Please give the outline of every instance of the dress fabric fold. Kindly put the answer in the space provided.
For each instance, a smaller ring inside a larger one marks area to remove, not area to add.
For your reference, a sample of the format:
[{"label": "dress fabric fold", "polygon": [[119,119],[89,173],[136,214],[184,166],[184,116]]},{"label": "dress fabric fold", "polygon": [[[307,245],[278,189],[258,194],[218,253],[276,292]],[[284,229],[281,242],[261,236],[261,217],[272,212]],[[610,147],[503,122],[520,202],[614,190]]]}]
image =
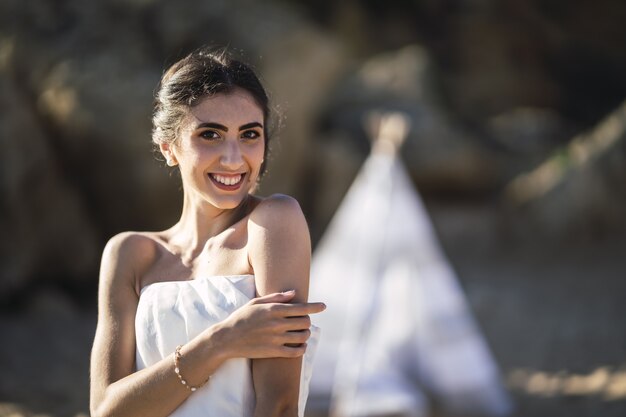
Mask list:
[{"label": "dress fabric fold", "polygon": [[[135,318],[136,344],[136,362],[137,370],[141,370],[171,355],[178,346],[188,342],[210,326],[226,319],[229,315],[255,297],[256,289],[253,275],[228,275],[224,276],[212,276],[186,281],[168,281],[151,284],[142,289]],[[255,403],[255,394],[252,380],[251,361],[245,358],[236,358],[224,362],[211,377],[208,383],[195,392],[170,415],[174,417],[197,417],[201,416],[246,417],[253,415]],[[308,394],[308,387],[312,372],[312,362],[319,338],[319,328],[312,326],[306,354],[302,361],[299,403],[299,416],[303,416]]]}]

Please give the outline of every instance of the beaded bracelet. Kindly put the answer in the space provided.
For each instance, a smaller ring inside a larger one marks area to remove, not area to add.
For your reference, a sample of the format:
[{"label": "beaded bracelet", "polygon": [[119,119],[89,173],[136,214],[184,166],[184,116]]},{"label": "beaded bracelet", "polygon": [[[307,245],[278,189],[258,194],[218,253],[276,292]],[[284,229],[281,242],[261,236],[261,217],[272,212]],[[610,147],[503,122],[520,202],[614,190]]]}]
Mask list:
[{"label": "beaded bracelet", "polygon": [[192,386],[188,384],[181,374],[180,369],[179,362],[182,356],[180,352],[182,345],[178,345],[174,353],[174,363],[175,367],[174,370],[181,383],[188,389],[193,392],[200,388],[206,384],[210,378],[210,376],[201,384],[197,386]]}]

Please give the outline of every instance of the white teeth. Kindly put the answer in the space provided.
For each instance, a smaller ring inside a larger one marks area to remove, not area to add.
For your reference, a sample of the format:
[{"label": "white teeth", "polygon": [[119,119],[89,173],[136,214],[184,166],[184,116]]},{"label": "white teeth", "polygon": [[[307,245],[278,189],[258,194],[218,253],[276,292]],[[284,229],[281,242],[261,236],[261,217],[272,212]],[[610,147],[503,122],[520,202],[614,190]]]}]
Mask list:
[{"label": "white teeth", "polygon": [[233,176],[228,177],[216,174],[211,174],[212,178],[213,178],[217,181],[225,185],[234,185],[240,182],[242,178],[241,174]]}]

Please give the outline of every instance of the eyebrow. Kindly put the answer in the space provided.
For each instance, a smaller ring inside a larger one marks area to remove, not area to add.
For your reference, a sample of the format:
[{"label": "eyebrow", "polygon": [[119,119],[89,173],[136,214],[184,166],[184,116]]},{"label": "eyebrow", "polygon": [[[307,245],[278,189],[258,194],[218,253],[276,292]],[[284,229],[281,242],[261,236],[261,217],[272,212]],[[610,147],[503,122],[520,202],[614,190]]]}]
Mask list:
[{"label": "eyebrow", "polygon": [[[196,128],[196,129],[203,128],[211,128],[221,130],[227,132],[228,132],[228,127],[225,126],[221,124],[212,122],[204,122],[199,124]],[[257,122],[252,122],[243,125],[239,127],[239,131],[240,131],[256,127],[262,128],[263,126],[261,123]]]},{"label": "eyebrow", "polygon": [[250,123],[245,124],[241,126],[240,125],[239,131],[240,131],[256,127],[261,128],[264,126],[261,123],[257,122],[252,122]]}]

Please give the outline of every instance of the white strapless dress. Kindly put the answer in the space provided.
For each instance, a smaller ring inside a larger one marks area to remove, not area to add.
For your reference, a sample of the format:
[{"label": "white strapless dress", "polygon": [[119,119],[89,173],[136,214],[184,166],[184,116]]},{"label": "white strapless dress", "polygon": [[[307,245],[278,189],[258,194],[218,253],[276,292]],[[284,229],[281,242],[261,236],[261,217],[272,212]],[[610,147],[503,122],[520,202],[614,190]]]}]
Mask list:
[{"label": "white strapless dress", "polygon": [[[137,371],[147,367],[172,354],[177,345],[185,344],[210,326],[223,320],[255,296],[255,284],[253,275],[233,275],[231,276],[212,276],[186,281],[168,281],[151,284],[142,289],[135,318]],[[253,415],[255,404],[255,394],[252,380],[250,359],[238,358],[225,361],[212,376],[209,382],[190,396],[171,416],[182,417],[216,416],[223,417],[248,417]],[[303,417],[310,383],[313,357],[319,338],[319,328],[312,326],[306,354],[302,361],[299,402],[299,416]]]}]

